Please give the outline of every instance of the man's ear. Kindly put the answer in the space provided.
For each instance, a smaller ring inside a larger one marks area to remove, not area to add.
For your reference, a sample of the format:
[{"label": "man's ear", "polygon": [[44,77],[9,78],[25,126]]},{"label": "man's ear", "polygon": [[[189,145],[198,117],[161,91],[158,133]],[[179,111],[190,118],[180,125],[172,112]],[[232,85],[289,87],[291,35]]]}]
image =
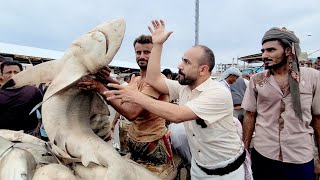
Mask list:
[{"label": "man's ear", "polygon": [[208,65],[202,65],[199,67],[199,71],[200,75],[202,75],[206,74],[207,71],[209,71],[209,69]]},{"label": "man's ear", "polygon": [[290,47],[287,47],[285,50],[285,55],[288,56],[291,54],[292,50]]}]

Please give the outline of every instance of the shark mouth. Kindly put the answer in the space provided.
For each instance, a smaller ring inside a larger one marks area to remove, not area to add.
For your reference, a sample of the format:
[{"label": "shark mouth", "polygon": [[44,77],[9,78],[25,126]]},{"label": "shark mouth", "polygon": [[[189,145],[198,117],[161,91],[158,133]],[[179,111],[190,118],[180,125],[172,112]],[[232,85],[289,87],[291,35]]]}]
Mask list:
[{"label": "shark mouth", "polygon": [[106,34],[102,31],[98,30],[98,32],[100,32],[105,36],[106,44],[106,52],[105,53],[107,54],[109,47],[109,39],[107,34]]}]

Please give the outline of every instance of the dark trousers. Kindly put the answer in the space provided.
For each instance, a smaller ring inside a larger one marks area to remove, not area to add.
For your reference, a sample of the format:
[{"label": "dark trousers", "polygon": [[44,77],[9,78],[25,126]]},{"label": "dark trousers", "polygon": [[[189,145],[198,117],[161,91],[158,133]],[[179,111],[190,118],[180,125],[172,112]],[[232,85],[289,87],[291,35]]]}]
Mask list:
[{"label": "dark trousers", "polygon": [[263,156],[259,153],[253,148],[251,154],[252,165],[253,177],[256,180],[314,180],[314,161],[312,160],[309,162],[302,164],[297,164],[287,163],[270,159]]}]

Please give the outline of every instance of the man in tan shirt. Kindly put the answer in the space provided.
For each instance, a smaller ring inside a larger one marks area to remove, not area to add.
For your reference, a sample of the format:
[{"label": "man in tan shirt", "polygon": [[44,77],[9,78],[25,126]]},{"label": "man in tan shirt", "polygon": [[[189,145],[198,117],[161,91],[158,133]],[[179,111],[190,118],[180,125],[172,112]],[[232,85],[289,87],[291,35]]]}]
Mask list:
[{"label": "man in tan shirt", "polygon": [[[165,119],[158,116],[148,111],[140,105],[133,103],[123,103],[119,100],[112,100],[107,102],[119,113],[132,122],[130,124],[128,134],[128,147],[131,154],[131,159],[139,163],[149,163],[154,166],[163,165],[169,163],[172,157],[172,154],[169,142],[167,136],[167,129],[165,125]],[[137,84],[139,91],[144,94],[154,99],[167,102],[169,101],[168,96],[160,93],[147,84],[145,79],[146,77],[148,61],[153,45],[151,35],[142,35],[135,39],[133,44],[135,51],[137,64],[140,68],[140,76],[132,78],[130,82]],[[108,90],[102,83],[91,79],[80,82],[78,86],[89,87],[84,89],[89,90],[93,90],[99,92],[102,96],[106,97],[104,92]],[[106,78],[109,76],[105,73]]]},{"label": "man in tan shirt", "polygon": [[314,69],[303,67],[299,68],[298,59],[300,53],[299,40],[294,33],[285,29],[273,28],[266,32],[262,40],[262,57],[265,63],[266,70],[253,76],[246,91],[242,104],[242,108],[246,110],[243,126],[243,139],[246,149],[248,149],[253,135],[253,131],[255,131],[255,135],[253,139],[253,148],[251,154],[253,175],[256,180],[264,179],[299,180],[313,179],[314,164],[313,159],[313,134],[317,145],[319,144],[320,120],[320,73]]}]

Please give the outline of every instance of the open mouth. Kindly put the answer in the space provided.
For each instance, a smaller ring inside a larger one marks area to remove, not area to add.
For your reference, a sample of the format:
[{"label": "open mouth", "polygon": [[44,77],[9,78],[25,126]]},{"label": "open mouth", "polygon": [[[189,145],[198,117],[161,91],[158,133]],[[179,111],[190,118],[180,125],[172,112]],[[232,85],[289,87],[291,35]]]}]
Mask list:
[{"label": "open mouth", "polygon": [[264,64],[265,63],[268,62],[272,62],[272,59],[265,58],[266,59],[263,59]]},{"label": "open mouth", "polygon": [[107,55],[109,44],[109,40],[108,35],[101,31],[98,32],[100,32],[104,35],[106,42],[106,53]]}]

